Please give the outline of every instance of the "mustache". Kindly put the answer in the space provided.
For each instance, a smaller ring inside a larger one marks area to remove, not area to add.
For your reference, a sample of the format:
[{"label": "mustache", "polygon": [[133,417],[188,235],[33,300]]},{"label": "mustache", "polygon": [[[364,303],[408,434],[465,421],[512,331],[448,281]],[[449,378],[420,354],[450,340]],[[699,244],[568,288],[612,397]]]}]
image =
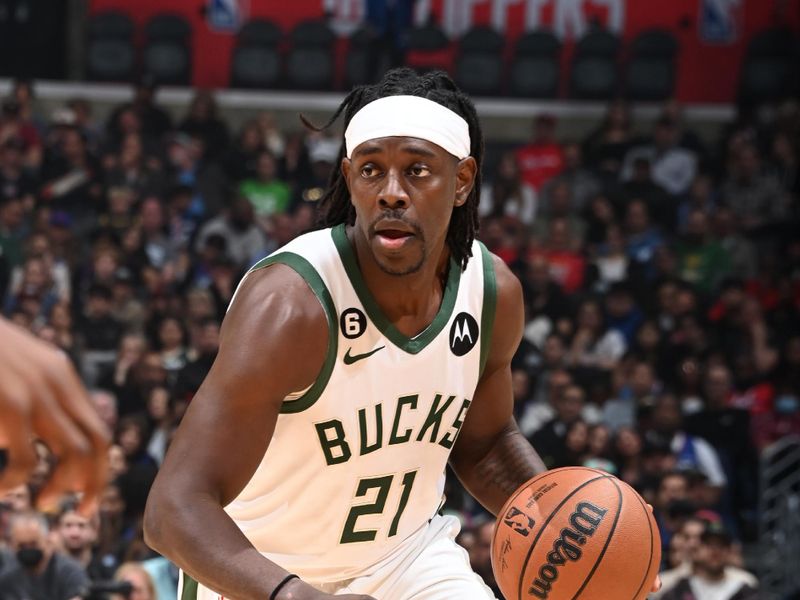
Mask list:
[{"label": "mustache", "polygon": [[388,220],[395,221],[399,221],[411,228],[415,236],[421,239],[424,237],[421,228],[417,223],[406,218],[403,210],[393,209],[389,209],[384,212],[373,220],[368,227],[368,233],[370,237],[376,236],[376,227],[382,222]]}]

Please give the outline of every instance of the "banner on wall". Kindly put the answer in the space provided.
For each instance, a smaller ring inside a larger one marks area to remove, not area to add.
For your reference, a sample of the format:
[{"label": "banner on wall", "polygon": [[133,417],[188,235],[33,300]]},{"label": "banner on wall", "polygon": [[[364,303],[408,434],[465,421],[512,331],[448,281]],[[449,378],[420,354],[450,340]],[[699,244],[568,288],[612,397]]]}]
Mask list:
[{"label": "banner on wall", "polygon": [[217,32],[236,32],[249,17],[249,0],[209,0],[206,9],[206,20],[210,29]]},{"label": "banner on wall", "polygon": [[737,41],[741,29],[742,9],[742,0],[701,0],[699,4],[699,20],[698,33],[703,42],[714,44],[730,44]]}]

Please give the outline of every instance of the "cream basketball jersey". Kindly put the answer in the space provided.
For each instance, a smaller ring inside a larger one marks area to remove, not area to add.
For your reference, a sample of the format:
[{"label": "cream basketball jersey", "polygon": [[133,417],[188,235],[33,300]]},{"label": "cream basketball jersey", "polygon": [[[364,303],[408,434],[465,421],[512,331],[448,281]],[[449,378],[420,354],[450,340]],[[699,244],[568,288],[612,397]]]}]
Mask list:
[{"label": "cream basketball jersey", "polygon": [[285,400],[269,448],[251,480],[226,510],[253,545],[272,561],[310,581],[339,581],[369,573],[372,566],[393,554],[434,516],[442,502],[446,462],[465,419],[488,352],[496,300],[495,279],[491,256],[482,244],[475,241],[466,271],[451,263],[440,310],[429,326],[413,338],[404,337],[383,315],[363,281],[343,225],[303,235],[255,265],[253,270],[281,262],[301,275],[324,307],[330,332],[326,360],[313,386]]}]

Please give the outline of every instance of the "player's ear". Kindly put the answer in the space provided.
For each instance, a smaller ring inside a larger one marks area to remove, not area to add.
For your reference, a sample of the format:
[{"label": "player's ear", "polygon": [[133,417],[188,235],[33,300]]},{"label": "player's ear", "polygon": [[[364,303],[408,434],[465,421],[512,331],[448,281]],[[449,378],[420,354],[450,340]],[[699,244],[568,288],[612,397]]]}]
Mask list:
[{"label": "player's ear", "polygon": [[352,168],[352,161],[345,156],[342,159],[340,166],[340,170],[346,185],[349,191],[349,180],[350,172]]},{"label": "player's ear", "polygon": [[454,203],[455,206],[462,206],[467,200],[474,186],[477,169],[477,164],[474,158],[470,156],[459,161],[456,167],[456,191]]}]

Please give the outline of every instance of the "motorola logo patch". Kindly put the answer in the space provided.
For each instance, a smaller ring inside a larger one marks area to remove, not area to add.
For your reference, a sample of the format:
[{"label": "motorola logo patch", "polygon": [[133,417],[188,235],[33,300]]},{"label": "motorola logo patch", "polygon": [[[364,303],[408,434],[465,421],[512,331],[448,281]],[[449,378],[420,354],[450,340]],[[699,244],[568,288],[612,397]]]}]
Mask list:
[{"label": "motorola logo patch", "polygon": [[469,352],[477,343],[479,338],[479,327],[474,317],[467,312],[461,312],[455,318],[451,326],[449,337],[449,345],[454,355],[458,356],[462,356]]}]

